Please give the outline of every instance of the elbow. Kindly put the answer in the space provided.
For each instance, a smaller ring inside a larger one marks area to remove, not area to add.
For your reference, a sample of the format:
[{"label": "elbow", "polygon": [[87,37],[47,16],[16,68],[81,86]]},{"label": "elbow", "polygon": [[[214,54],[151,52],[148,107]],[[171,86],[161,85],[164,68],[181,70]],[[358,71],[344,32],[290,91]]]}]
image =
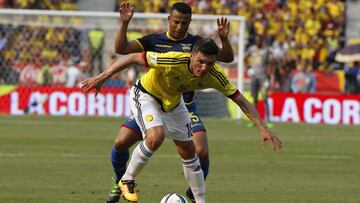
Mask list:
[{"label": "elbow", "polygon": [[122,45],[115,44],[114,49],[115,53],[123,55],[129,54],[129,50],[128,52],[126,45],[125,47],[120,46]]},{"label": "elbow", "polygon": [[221,62],[228,63],[230,63],[234,61],[234,57],[232,54],[231,56],[227,56],[222,58]]},{"label": "elbow", "polygon": [[225,59],[227,60],[223,62],[230,63],[234,61],[234,57],[232,54],[231,56],[229,56]]},{"label": "elbow", "polygon": [[115,50],[115,53],[124,55],[128,53],[125,52],[125,50],[118,48],[120,47],[115,47],[114,52]]},{"label": "elbow", "polygon": [[121,51],[119,46],[115,45],[114,50],[115,53],[120,54],[121,54]]}]

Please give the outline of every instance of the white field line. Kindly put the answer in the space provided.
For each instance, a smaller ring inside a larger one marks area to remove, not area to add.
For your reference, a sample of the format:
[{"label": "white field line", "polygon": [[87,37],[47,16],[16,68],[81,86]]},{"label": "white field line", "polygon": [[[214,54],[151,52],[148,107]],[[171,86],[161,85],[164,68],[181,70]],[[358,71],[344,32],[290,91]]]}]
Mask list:
[{"label": "white field line", "polygon": [[[102,156],[98,155],[91,155],[73,154],[48,154],[50,153],[44,154],[33,154],[15,153],[0,153],[0,158],[3,157],[88,157],[101,158],[109,156],[107,155]],[[160,155],[155,155],[155,157],[160,158],[174,158],[179,157],[179,155],[173,154],[158,154]]]},{"label": "white field line", "polygon": [[71,120],[73,121],[63,121],[65,120],[59,121],[51,121],[47,120],[35,121],[29,121],[11,120],[0,120],[0,125],[4,124],[12,126],[17,125],[47,125],[51,124],[62,125],[78,125],[82,122],[80,121],[73,122],[75,121]]},{"label": "white field line", "polygon": [[[94,155],[90,155],[74,154],[68,153],[70,154],[35,154],[13,153],[0,153],[0,157],[89,157],[102,158],[107,156]],[[305,159],[319,159],[338,160],[344,160],[351,159],[351,157],[350,156],[338,155],[296,155],[291,157],[294,157],[292,158]],[[179,155],[175,154],[155,154],[154,158],[179,158]],[[254,155],[250,155],[249,157],[256,158],[260,158],[261,156]]]}]

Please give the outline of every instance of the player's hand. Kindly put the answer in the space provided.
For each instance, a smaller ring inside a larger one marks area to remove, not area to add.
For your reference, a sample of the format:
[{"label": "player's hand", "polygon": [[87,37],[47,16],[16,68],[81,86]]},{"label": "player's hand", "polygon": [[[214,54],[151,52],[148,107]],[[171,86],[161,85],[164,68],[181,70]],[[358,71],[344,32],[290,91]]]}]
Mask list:
[{"label": "player's hand", "polygon": [[260,134],[261,138],[262,146],[263,149],[266,149],[266,143],[268,140],[271,144],[274,150],[276,150],[281,149],[282,145],[282,143],[280,139],[272,132],[267,128],[265,128],[260,130]]},{"label": "player's hand", "polygon": [[125,1],[123,2],[122,2],[119,9],[120,17],[121,22],[126,23],[130,22],[130,20],[131,20],[134,13],[134,8],[129,2]]},{"label": "player's hand", "polygon": [[102,82],[97,76],[93,76],[95,77],[92,77],[83,81],[80,83],[80,87],[81,87],[84,93],[86,93],[90,91],[90,90],[94,88],[96,89],[95,98],[99,92],[103,84],[103,80]]},{"label": "player's hand", "polygon": [[222,17],[217,19],[218,32],[219,38],[222,39],[220,40],[227,39],[228,35],[229,35],[230,27],[230,23],[226,17]]}]

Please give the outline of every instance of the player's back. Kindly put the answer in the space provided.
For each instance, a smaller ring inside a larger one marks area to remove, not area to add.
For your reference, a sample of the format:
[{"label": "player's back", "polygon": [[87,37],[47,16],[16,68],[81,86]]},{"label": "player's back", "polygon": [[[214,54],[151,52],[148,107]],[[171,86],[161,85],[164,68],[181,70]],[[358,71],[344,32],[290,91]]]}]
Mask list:
[{"label": "player's back", "polygon": [[168,52],[164,53],[152,52],[148,51],[144,57],[146,61],[146,65],[150,70],[144,74],[138,86],[143,89],[157,99],[162,106],[164,111],[168,111],[177,106],[181,98],[181,93],[207,88],[214,88],[221,92],[225,95],[228,96],[234,93],[237,89],[235,85],[231,83],[227,76],[223,73],[223,69],[217,64],[210,68],[209,73],[202,77],[194,77],[193,73],[189,71],[190,53],[178,52]]}]

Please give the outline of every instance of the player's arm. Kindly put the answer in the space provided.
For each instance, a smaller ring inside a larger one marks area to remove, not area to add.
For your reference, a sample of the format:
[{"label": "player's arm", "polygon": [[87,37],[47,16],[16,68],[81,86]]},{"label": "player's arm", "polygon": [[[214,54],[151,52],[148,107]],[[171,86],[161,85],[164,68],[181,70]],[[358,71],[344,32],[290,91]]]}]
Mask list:
[{"label": "player's arm", "polygon": [[282,143],[278,137],[272,132],[268,129],[263,121],[260,117],[257,111],[253,105],[238,91],[235,94],[230,97],[241,109],[248,118],[254,122],[257,126],[258,127],[262,143],[262,145],[265,149],[266,143],[266,141],[270,141],[274,149],[274,150],[279,149],[282,147]]},{"label": "player's arm", "polygon": [[133,53],[131,54],[125,55],[118,60],[109,67],[106,70],[99,74],[83,81],[82,81],[80,86],[85,93],[89,91],[94,88],[96,89],[96,95],[97,95],[101,88],[103,83],[109,78],[118,72],[123,70],[127,68],[129,65],[134,64],[142,65],[142,66],[146,65],[145,59],[143,59],[143,53]]},{"label": "player's arm", "polygon": [[229,63],[233,61],[234,59],[234,54],[233,49],[229,41],[228,37],[230,29],[230,21],[229,23],[226,17],[222,17],[217,19],[218,33],[220,39],[222,44],[222,49],[221,49],[217,58],[218,61]]},{"label": "player's arm", "polygon": [[127,29],[130,22],[132,18],[134,12],[134,8],[129,2],[125,1],[125,2],[121,3],[119,10],[121,24],[116,36],[115,41],[115,52],[119,54],[126,54],[130,53],[141,52],[142,48],[137,41],[133,40],[129,42],[128,43],[127,34]]}]

